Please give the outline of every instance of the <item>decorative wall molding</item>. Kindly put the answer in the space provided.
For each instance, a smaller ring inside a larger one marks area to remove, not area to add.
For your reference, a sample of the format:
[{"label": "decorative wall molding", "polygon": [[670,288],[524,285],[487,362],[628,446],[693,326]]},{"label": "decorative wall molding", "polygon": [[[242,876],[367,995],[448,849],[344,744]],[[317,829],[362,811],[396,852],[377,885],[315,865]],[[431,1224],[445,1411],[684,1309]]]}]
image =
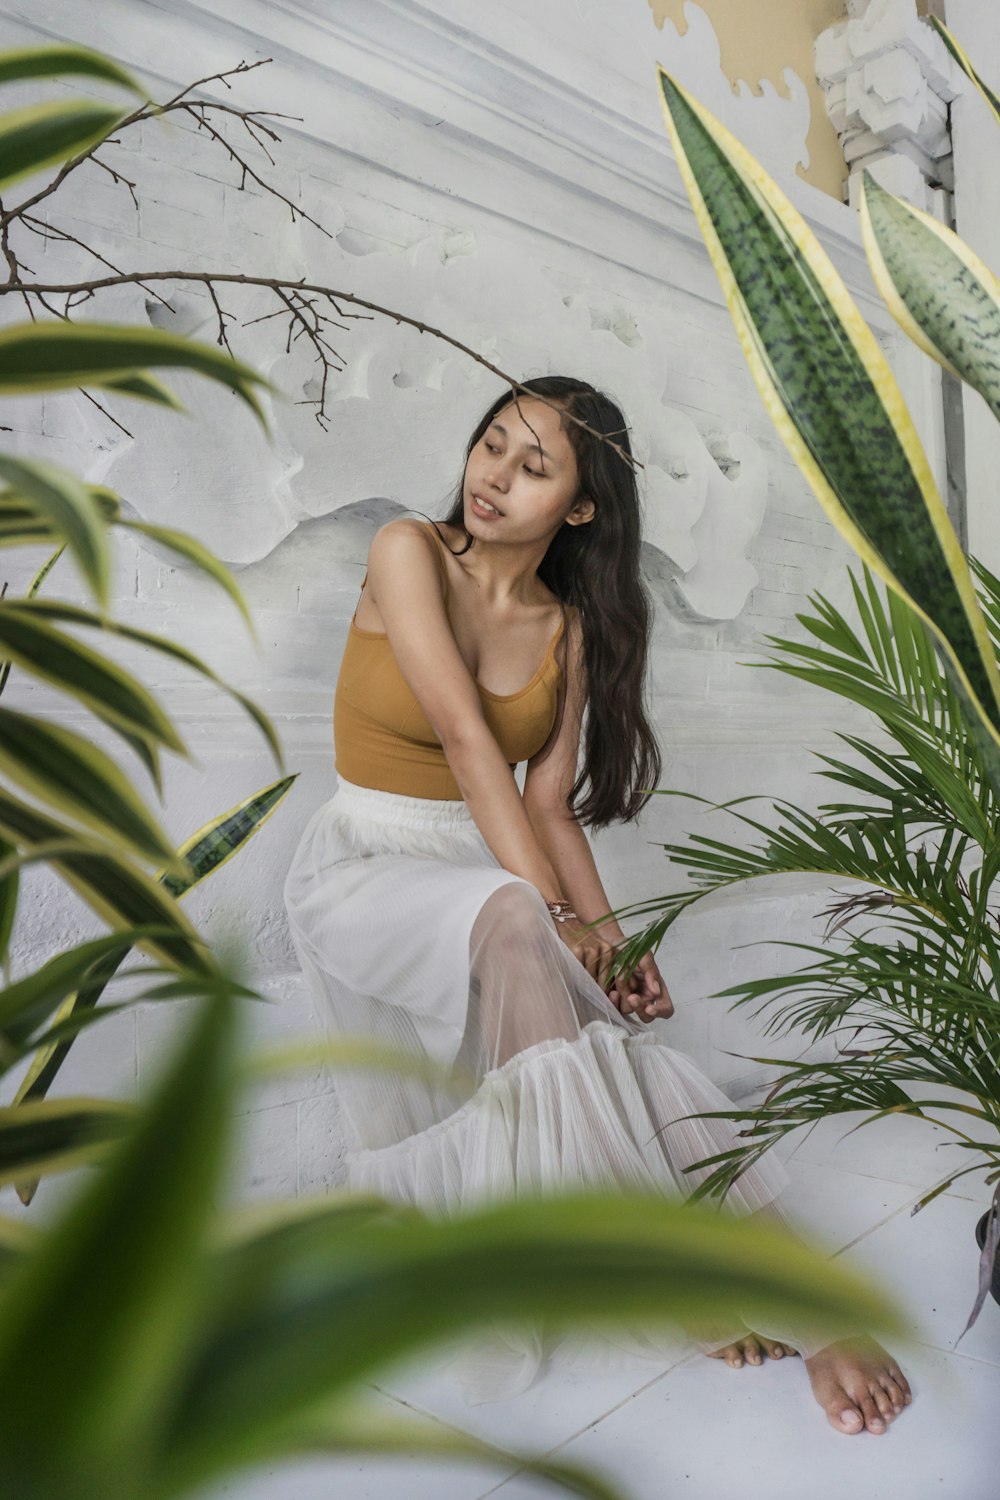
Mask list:
[{"label": "decorative wall molding", "polygon": [[948,125],[948,105],[961,91],[961,72],[928,22],[917,15],[915,0],[849,0],[849,19],[823,32],[816,42],[816,68],[826,96],[827,108],[842,143],[849,169],[849,202],[856,207],[864,169],[868,167],[886,189],[945,219],[949,206],[943,197],[953,186],[951,142]]}]

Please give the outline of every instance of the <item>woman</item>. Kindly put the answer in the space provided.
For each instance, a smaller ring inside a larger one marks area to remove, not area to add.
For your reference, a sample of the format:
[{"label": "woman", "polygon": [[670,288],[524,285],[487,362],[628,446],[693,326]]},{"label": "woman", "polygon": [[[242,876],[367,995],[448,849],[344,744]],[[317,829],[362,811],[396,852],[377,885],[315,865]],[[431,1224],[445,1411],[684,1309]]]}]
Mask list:
[{"label": "woman", "polygon": [[[616,982],[608,974],[622,930],[612,919],[581,932],[611,909],[582,826],[636,819],[660,773],[660,755],[643,704],[651,609],[639,573],[640,509],[624,418],[614,402],[581,381],[547,376],[495,400],[471,435],[461,487],[444,523],[397,519],[376,534],[341,667],[333,710],[338,790],[310,820],[289,872],[284,892],[296,952],[334,1030],[377,1038],[457,1070],[470,1081],[464,1102],[426,1076],[342,1075],[338,1088],[349,1137],[349,1184],[442,1214],[537,1188],[601,1183],[685,1193],[684,1167],[728,1148],[733,1134],[725,1121],[681,1118],[727,1105],[719,1090],[646,1027],[674,1009],[651,952]],[[909,1399],[907,1384],[886,1351],[865,1340],[819,1349],[807,1362],[814,1390],[838,1431],[882,1431]],[[483,1360],[466,1387],[481,1397],[525,1387],[538,1369],[543,1351],[528,1337],[513,1346],[505,1378]],[[770,1205],[787,1179],[781,1166],[767,1158],[738,1179],[726,1201],[739,1213]],[[783,1345],[743,1331],[713,1353],[735,1366],[782,1355]],[[527,762],[522,794],[513,770]],[[585,708],[582,769],[576,774]]]}]

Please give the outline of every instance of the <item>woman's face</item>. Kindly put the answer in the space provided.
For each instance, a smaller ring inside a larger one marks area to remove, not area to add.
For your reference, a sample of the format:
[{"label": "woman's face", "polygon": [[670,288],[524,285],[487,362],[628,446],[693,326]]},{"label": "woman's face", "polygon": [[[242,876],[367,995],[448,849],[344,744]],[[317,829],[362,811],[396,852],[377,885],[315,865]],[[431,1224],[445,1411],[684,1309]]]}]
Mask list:
[{"label": "woman's face", "polygon": [[[463,488],[465,524],[468,531],[479,538],[508,542],[526,542],[553,536],[562,523],[579,524],[590,519],[594,508],[589,498],[577,496],[579,478],[575,454],[561,424],[559,411],[531,397],[521,397],[520,412],[513,402],[499,411],[468,457]],[[487,513],[479,508],[482,502],[494,509]]]}]

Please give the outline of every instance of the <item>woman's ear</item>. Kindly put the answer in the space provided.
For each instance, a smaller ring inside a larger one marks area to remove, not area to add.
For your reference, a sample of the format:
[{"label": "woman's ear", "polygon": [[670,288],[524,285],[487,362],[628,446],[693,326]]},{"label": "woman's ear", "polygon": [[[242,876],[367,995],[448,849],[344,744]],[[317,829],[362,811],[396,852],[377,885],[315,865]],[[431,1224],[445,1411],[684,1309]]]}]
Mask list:
[{"label": "woman's ear", "polygon": [[566,523],[574,526],[590,522],[593,518],[596,508],[593,501],[589,497],[580,496],[574,503],[572,508],[566,518]]}]

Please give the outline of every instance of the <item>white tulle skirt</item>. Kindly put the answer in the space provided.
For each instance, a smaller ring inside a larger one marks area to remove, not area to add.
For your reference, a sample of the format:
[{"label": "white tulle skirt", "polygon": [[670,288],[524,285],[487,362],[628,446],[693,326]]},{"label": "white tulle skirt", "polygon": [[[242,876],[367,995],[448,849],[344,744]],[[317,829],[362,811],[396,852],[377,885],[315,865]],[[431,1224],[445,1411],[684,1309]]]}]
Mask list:
[{"label": "white tulle skirt", "polygon": [[[444,1087],[436,1073],[345,1070],[336,1084],[348,1140],[348,1184],[441,1216],[537,1190],[599,1185],[686,1195],[702,1176],[682,1169],[730,1147],[734,1131],[726,1121],[685,1119],[694,1112],[727,1108],[727,1099],[688,1058],[667,1045],[667,1026],[623,1017],[559,937],[537,888],[500,867],[463,802],[414,798],[356,786],[341,779],[333,797],[318,809],[305,829],[285,882],[284,894],[293,944],[328,1026],[335,1034],[368,1037],[454,1070],[459,1085]],[[496,1399],[525,1388],[558,1349],[579,1359],[582,1344],[529,1329],[482,1339],[461,1361],[460,1380],[469,1401]],[[727,1197],[728,1210],[748,1214],[774,1201],[788,1180],[778,1160],[766,1158],[740,1178]],[[676,1358],[679,1338],[636,1330],[613,1336],[602,1330],[597,1342],[662,1360]]]}]

